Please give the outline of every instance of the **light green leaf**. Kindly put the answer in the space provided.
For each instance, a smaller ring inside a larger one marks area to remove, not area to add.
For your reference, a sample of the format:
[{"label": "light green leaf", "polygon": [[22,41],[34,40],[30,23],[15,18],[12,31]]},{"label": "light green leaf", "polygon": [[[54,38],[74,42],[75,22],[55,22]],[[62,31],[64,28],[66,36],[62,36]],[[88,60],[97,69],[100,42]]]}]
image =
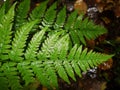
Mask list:
[{"label": "light green leaf", "polygon": [[28,49],[26,50],[25,57],[27,60],[35,60],[37,55],[37,52],[39,48],[38,48],[45,33],[45,31],[49,28],[47,27],[44,28],[40,31],[34,35],[28,46]]},{"label": "light green leaf", "polygon": [[22,27],[18,30],[17,31],[13,40],[12,45],[12,49],[10,53],[9,54],[10,59],[17,62],[23,60],[23,57],[20,57],[25,53],[23,53],[25,45],[28,35],[30,31],[36,23],[38,21],[36,20],[37,21],[32,21],[26,24],[27,25],[20,26]]},{"label": "light green leaf", "polygon": [[74,73],[73,68],[72,68],[70,63],[66,61],[64,61],[63,64],[65,67],[67,73],[75,82],[76,80]]}]

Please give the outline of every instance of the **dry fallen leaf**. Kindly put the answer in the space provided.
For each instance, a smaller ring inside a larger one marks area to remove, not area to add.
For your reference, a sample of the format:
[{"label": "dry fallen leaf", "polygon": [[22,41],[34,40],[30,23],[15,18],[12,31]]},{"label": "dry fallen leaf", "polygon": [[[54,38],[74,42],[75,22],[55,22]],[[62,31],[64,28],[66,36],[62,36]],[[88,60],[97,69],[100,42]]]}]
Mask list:
[{"label": "dry fallen leaf", "polygon": [[86,14],[87,10],[87,4],[82,0],[77,0],[74,5],[74,8],[76,11],[77,9],[79,14],[82,13]]}]

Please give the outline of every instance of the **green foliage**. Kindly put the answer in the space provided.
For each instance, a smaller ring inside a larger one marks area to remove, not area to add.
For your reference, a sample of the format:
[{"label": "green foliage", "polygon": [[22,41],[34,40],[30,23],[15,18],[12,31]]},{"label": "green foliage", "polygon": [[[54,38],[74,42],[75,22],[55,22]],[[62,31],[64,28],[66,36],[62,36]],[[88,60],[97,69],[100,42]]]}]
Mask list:
[{"label": "green foliage", "polygon": [[[93,68],[97,66],[112,57],[112,55],[107,55],[99,53],[92,51],[93,50],[89,51],[87,49],[83,49],[83,44],[82,46],[80,42],[81,42],[86,45],[85,40],[85,38],[89,39],[93,39],[106,32],[106,31],[107,30],[100,26],[94,25],[92,21],[88,21],[87,17],[84,21],[82,15],[78,16],[76,11],[70,14],[66,20],[66,7],[62,8],[57,14],[56,7],[57,2],[55,3],[47,9],[46,8],[48,1],[43,2],[40,6],[36,7],[30,14],[28,13],[30,6],[29,7],[30,1],[31,0],[24,0],[16,5],[16,3],[12,5],[10,9],[5,14],[5,5],[1,6],[0,11],[0,67],[0,90],[22,90],[27,86],[32,83],[34,83],[37,78],[41,84],[51,90],[52,89],[59,89],[58,83],[58,79],[60,78],[62,79],[69,84],[70,84],[70,78],[76,81],[76,75],[77,75],[82,78],[82,72],[86,72],[91,68]],[[30,33],[32,32],[34,28],[34,33]],[[39,12],[40,16],[37,16]],[[39,28],[39,26],[41,27],[43,28]],[[70,45],[72,42],[72,46]]]},{"label": "green foliage", "polygon": [[22,0],[22,2],[18,4],[18,7],[16,9],[16,14],[15,12],[16,16],[15,14],[15,21],[14,19],[15,23],[14,22],[15,25],[15,30],[19,28],[27,22],[26,20],[28,13],[28,12],[30,8],[30,0]]},{"label": "green foliage", "polygon": [[[5,15],[4,13],[2,17],[1,15],[2,19],[1,17],[0,30],[0,57],[1,57],[0,61],[3,60],[9,59],[8,58],[8,53],[10,50],[11,46],[10,45],[11,39],[12,35],[11,37],[12,32],[12,30],[11,32],[12,26],[14,24],[10,23],[13,21],[14,13],[14,11],[15,3]],[[5,7],[4,6],[1,8],[1,12],[0,13],[3,13]]]},{"label": "green foliage", "polygon": [[66,8],[64,7],[65,8],[61,8],[63,9],[58,12],[57,16],[54,27],[56,29],[62,28],[64,24],[66,17]]},{"label": "green foliage", "polygon": [[44,14],[47,6],[48,0],[47,0],[42,3],[37,7],[33,9],[30,15],[29,21],[30,20],[34,20],[39,19],[40,20],[39,23],[41,21]]},{"label": "green foliage", "polygon": [[20,61],[24,59],[22,57],[25,45],[28,35],[33,26],[36,22],[37,21],[32,21],[20,27],[20,29],[16,31],[16,33],[12,43],[12,48],[9,54],[10,59],[14,61]]},{"label": "green foliage", "polygon": [[1,22],[3,17],[5,13],[5,4],[1,6],[0,9],[0,14],[1,12],[0,17],[0,22]]}]

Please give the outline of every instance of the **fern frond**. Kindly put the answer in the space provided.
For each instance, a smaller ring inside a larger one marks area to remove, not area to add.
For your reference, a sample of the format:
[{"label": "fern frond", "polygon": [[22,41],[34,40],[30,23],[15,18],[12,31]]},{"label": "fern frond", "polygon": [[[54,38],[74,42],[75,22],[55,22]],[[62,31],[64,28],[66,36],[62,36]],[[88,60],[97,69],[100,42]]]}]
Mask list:
[{"label": "fern frond", "polygon": [[28,18],[30,22],[32,19],[32,21],[38,19],[39,19],[39,21],[40,23],[45,12],[47,6],[48,0],[45,1],[41,3],[40,4],[39,6],[35,7],[29,15],[31,16]]},{"label": "fern frond", "polygon": [[[8,85],[2,89],[5,89],[5,88],[11,88],[11,90],[21,90],[22,88],[21,84],[20,84],[20,78],[19,79],[18,72],[17,72],[17,68],[15,67],[16,66],[16,63],[12,63],[11,61],[10,63],[6,63],[2,65],[2,70],[4,75],[4,78],[1,78],[6,80],[7,79],[7,82],[6,83],[8,83]],[[5,79],[5,78],[7,78]],[[0,87],[1,87],[1,86]]]},{"label": "fern frond", "polygon": [[[80,42],[81,39],[79,39],[78,32],[77,30],[70,30],[69,33],[71,40],[71,42],[73,45],[76,44],[80,45],[81,40]],[[79,33],[79,35],[80,35],[80,34]],[[85,43],[86,43],[86,42],[85,41]]]},{"label": "fern frond", "polygon": [[[105,55],[100,53],[96,53],[92,51],[92,50],[88,52],[87,49],[82,50],[82,46],[80,46],[77,50],[76,49],[76,45],[74,48],[75,51],[76,50],[76,52],[77,53],[70,53],[68,56],[68,58],[72,59],[69,57],[74,56],[71,58],[75,60],[79,63],[78,64],[80,67],[82,71],[86,71],[92,67],[92,68],[98,65],[106,60],[107,60],[111,57],[113,56],[111,55]],[[102,59],[101,57],[102,55]]]},{"label": "fern frond", "polygon": [[33,78],[34,76],[33,72],[30,66],[30,62],[21,62],[23,63],[19,63],[17,66],[17,70],[18,69],[22,77],[25,82],[25,86],[26,86],[31,83],[33,83],[35,79]]},{"label": "fern frond", "polygon": [[74,23],[76,18],[77,18],[77,11],[75,11],[71,13],[67,19],[67,21],[65,25],[65,29],[68,30],[71,28],[73,28]]},{"label": "fern frond", "polygon": [[28,20],[29,21],[35,20],[38,19],[39,20],[38,24],[35,25],[32,31],[36,31],[37,28],[38,30],[39,25],[41,22],[44,16],[46,8],[47,8],[47,4],[49,0],[47,0],[41,3],[40,4],[39,6],[35,7],[29,15]]},{"label": "fern frond", "polygon": [[[54,9],[56,9],[56,2],[45,11],[48,0],[44,2],[37,7],[31,12],[30,16],[29,21],[32,20],[39,19],[40,22],[38,22],[43,24],[39,26],[42,27],[46,26],[53,27],[55,28],[53,29],[58,29],[59,27],[59,30],[64,29],[65,29],[66,32],[69,33],[71,40],[70,44],[71,42],[73,45],[76,44],[80,45],[81,43],[85,45],[86,45],[86,39],[94,39],[100,35],[106,33],[107,31],[103,27],[97,28],[100,27],[96,25],[95,26],[93,22],[87,20],[89,19],[87,18],[83,20],[83,15],[78,16],[77,11],[72,12],[68,17],[66,22],[65,23],[66,17],[65,19],[66,15],[66,12],[65,7],[57,13],[55,12],[58,12]],[[38,28],[38,26],[37,24],[34,28],[34,29]],[[40,20],[44,19],[43,20],[43,21]],[[54,26],[53,24],[54,22]],[[27,11],[26,12],[27,14]],[[41,14],[38,14],[39,13]]]},{"label": "fern frond", "polygon": [[[80,24],[80,32],[84,34],[84,36],[88,39],[92,39],[97,37],[102,34],[106,33],[108,31],[102,26],[94,25],[94,24],[91,20],[90,22],[87,18],[81,23]],[[94,34],[93,32],[94,30]]]},{"label": "fern frond", "polygon": [[78,64],[77,63],[77,62],[72,60],[71,65],[73,69],[77,76],[78,75],[81,79],[82,76],[82,72]]},{"label": "fern frond", "polygon": [[78,38],[80,37],[77,36],[78,31],[77,33],[76,28],[74,28],[74,25],[77,25],[75,23],[77,22],[78,23],[80,22],[75,21],[77,17],[78,13],[77,15],[77,11],[73,11],[75,12],[71,13],[67,19],[67,21],[65,25],[65,28],[69,34],[71,38],[71,42],[74,44],[76,44],[80,45],[80,40],[82,40]]},{"label": "fern frond", "polygon": [[[56,3],[53,4],[53,5],[49,7],[49,8],[46,12],[42,22],[43,26],[40,27],[42,27],[46,26],[46,25],[50,27],[54,27],[54,29],[58,29],[58,27],[60,31],[62,29],[64,30],[65,28],[66,33],[69,33],[71,40],[71,42],[73,45],[76,44],[80,45],[81,43],[85,45],[86,45],[86,39],[91,40],[89,39],[94,39],[100,35],[101,35],[107,32],[107,31],[104,27],[96,25],[91,21],[87,19],[89,18],[87,18],[83,19],[83,15],[79,15],[78,16],[77,11],[72,12],[67,18],[67,20],[65,23],[66,17],[65,19],[66,15],[66,12],[65,7],[57,13],[56,13],[55,9],[56,7]],[[52,12],[52,16],[51,14]],[[54,22],[54,26],[53,24]]]},{"label": "fern frond", "polygon": [[16,30],[26,23],[28,21],[26,20],[28,12],[30,8],[30,0],[22,0],[22,1],[18,6],[16,9],[15,23],[15,30]]},{"label": "fern frond", "polygon": [[63,64],[68,75],[75,81],[76,81],[75,75],[73,69],[71,65],[72,64],[67,61],[64,61]]},{"label": "fern frond", "polygon": [[[75,45],[76,46],[72,48],[74,49],[71,49],[70,53],[66,59],[62,62],[62,60],[59,61],[59,60],[55,62],[55,67],[59,76],[65,81],[69,83],[68,76],[72,78],[74,80],[76,80],[74,74],[74,73],[81,77],[82,75],[81,71],[82,72],[85,72],[91,68],[93,68],[97,66],[101,63],[102,63],[107,60],[111,57],[113,56],[111,55],[106,55],[98,53],[97,53],[90,51],[88,53],[87,49],[82,50],[82,46],[81,45],[78,49],[76,45]],[[62,77],[62,74],[64,74],[64,77]],[[72,51],[75,51],[73,54]],[[102,56],[102,58],[98,58],[100,57]],[[62,70],[61,72],[58,70]],[[94,58],[91,57],[95,56],[94,57]],[[74,57],[71,57],[72,56]]]},{"label": "fern frond", "polygon": [[0,6],[0,24],[2,21],[2,19],[5,13],[5,4],[4,4]]},{"label": "fern frond", "polygon": [[49,35],[49,38],[46,39],[42,46],[40,51],[39,52],[37,56],[40,60],[46,59],[47,56],[49,59],[51,54],[54,50],[54,46],[59,37],[63,32],[58,32],[52,35]]},{"label": "fern frond", "polygon": [[58,40],[53,48],[54,49],[52,53],[51,52],[51,57],[50,58],[54,60],[59,59],[63,60],[62,59],[64,60],[66,57],[69,46],[69,36],[67,35],[63,36],[62,38],[58,39]]},{"label": "fern frond", "polygon": [[44,34],[45,34],[45,31],[49,28],[47,27],[46,27],[39,32],[34,35],[28,46],[28,49],[26,50],[25,57],[26,60],[35,60],[36,58],[37,50],[40,48],[38,48],[42,39]]},{"label": "fern frond", "polygon": [[[97,38],[98,36],[103,34],[108,32],[107,31],[103,26],[101,26],[95,25],[92,21],[87,18],[86,17],[83,21],[83,15],[80,15],[76,17],[75,15],[77,15],[73,13],[68,17],[68,20],[65,26],[65,27],[68,31],[69,35],[70,33],[71,40],[73,43],[74,44],[78,44],[79,46],[82,42],[85,46],[86,44],[86,43],[85,39],[89,39],[88,40]],[[69,25],[68,21],[71,21]],[[71,20],[69,20],[69,17],[70,17]],[[72,19],[71,18],[71,17],[75,17]]]},{"label": "fern frond", "polygon": [[4,0],[5,8],[5,13],[8,12],[13,3],[12,2],[14,1],[7,0],[5,2]]},{"label": "fern frond", "polygon": [[[112,56],[108,55],[109,56],[105,55],[102,55],[104,54],[96,53],[91,51],[87,52],[89,51],[86,49],[83,50],[82,46],[78,47],[77,46],[76,44],[69,52],[68,54],[68,44],[69,39],[68,35],[66,35],[60,38],[60,36],[57,32],[56,34],[54,34],[47,39],[47,41],[45,41],[45,45],[44,43],[43,46],[39,54],[40,56],[40,60],[47,60],[49,61],[50,59],[51,62],[54,61],[54,65],[57,72],[60,77],[61,78],[68,83],[70,83],[69,79],[67,78],[70,77],[74,80],[76,80],[74,74],[76,74],[81,77],[82,76],[81,72],[85,72],[91,68],[91,67],[93,68],[97,66],[101,63],[110,58]],[[53,46],[51,48],[50,43],[55,43],[51,45]],[[104,58],[98,58],[102,56]],[[54,38],[53,40],[50,38]],[[45,57],[43,58],[41,59],[41,57]],[[49,42],[49,44],[47,43],[46,42]],[[53,41],[54,40],[56,41]]]},{"label": "fern frond", "polygon": [[30,22],[25,25],[21,26],[19,30],[18,29],[15,35],[14,39],[12,43],[12,49],[10,53],[9,52],[10,59],[17,62],[18,61],[19,61],[23,60],[23,56],[22,58],[25,45],[26,41],[26,40],[30,31],[36,23],[38,21],[36,20],[34,21],[32,21]]},{"label": "fern frond", "polygon": [[69,84],[70,84],[70,81],[66,72],[62,64],[62,61],[56,61],[54,62],[56,70],[60,78],[62,79]]},{"label": "fern frond", "polygon": [[36,75],[36,76],[42,85],[46,87],[50,88],[50,84],[48,79],[48,75],[46,75],[46,70],[45,72],[44,63],[43,65],[42,61],[36,61],[31,64],[33,70]]},{"label": "fern frond", "polygon": [[51,87],[55,89],[56,88],[58,88],[58,84],[57,75],[53,64],[53,60],[51,63],[51,61],[49,62],[45,62],[44,64],[46,73],[48,76],[48,78],[50,86]]},{"label": "fern frond", "polygon": [[9,90],[8,87],[8,81],[7,76],[6,78],[2,70],[2,67],[0,65],[0,90],[4,89],[5,90]]},{"label": "fern frond", "polygon": [[[7,60],[8,58],[7,52],[8,54],[10,50],[9,50],[11,46],[10,47],[11,38],[12,30],[11,32],[12,27],[12,23],[14,16],[14,9],[16,4],[14,4],[10,9],[2,18],[0,24],[0,55],[1,59],[0,60]],[[3,13],[4,15],[4,11],[3,9]],[[3,8],[4,10],[4,5]]]},{"label": "fern frond", "polygon": [[45,13],[42,24],[44,25],[42,26],[51,26],[54,22],[56,20],[54,20],[56,16],[56,10],[55,10],[57,6],[56,3],[56,2],[51,6],[49,7]]},{"label": "fern frond", "polygon": [[66,7],[63,8],[63,9],[58,12],[57,16],[54,27],[56,29],[63,28],[64,22],[65,24],[66,16]]}]

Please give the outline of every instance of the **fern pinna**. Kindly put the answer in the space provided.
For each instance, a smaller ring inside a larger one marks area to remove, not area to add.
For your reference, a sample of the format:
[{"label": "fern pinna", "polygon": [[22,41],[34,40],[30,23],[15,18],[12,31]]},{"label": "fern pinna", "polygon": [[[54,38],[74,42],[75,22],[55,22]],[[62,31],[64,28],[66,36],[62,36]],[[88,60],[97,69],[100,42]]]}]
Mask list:
[{"label": "fern pinna", "polygon": [[34,83],[37,79],[40,83],[40,84],[46,87],[51,90],[52,89],[59,89],[58,83],[58,79],[60,78],[62,79],[69,84],[70,84],[70,82],[69,78],[73,79],[75,82],[76,80],[75,76],[77,75],[80,77],[82,76],[82,72],[85,72],[91,68],[93,68],[97,66],[101,63],[107,60],[113,56],[111,55],[107,55],[90,51],[86,50],[88,49],[83,49],[83,45],[82,44],[86,45],[85,39],[94,39],[100,35],[104,33],[106,33],[106,29],[100,26],[94,25],[90,20],[89,22],[87,18],[83,20],[83,16],[82,15],[78,16],[76,11],[72,12],[67,18],[66,15],[66,8],[64,7],[58,12],[54,9],[58,8],[56,6],[57,2],[53,3],[53,5],[48,8],[47,7],[48,0],[44,2],[41,3],[40,6],[36,7],[30,12],[29,13],[30,5],[30,0],[24,0],[20,3],[14,3],[8,11],[6,11],[6,7],[8,9],[5,4],[6,2],[0,7],[0,90],[21,90],[25,89],[25,87],[32,83]]}]

